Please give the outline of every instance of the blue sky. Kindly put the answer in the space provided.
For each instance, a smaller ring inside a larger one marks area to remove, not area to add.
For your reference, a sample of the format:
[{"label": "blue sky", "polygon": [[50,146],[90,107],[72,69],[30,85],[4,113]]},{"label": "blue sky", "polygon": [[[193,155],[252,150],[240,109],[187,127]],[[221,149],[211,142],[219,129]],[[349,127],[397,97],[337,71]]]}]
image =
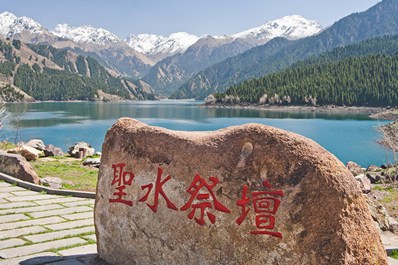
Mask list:
[{"label": "blue sky", "polygon": [[363,11],[381,1],[379,0],[238,0],[96,0],[1,0],[0,12],[9,11],[18,16],[29,16],[51,30],[57,23],[66,23],[73,26],[78,26],[84,24],[104,28],[123,38],[130,34],[149,33],[166,35],[174,32],[185,31],[200,36],[206,34],[215,35],[230,34],[238,32],[254,27],[259,26],[268,20],[273,20],[283,16],[296,14],[319,21],[323,26],[329,26],[334,22],[354,12]]}]

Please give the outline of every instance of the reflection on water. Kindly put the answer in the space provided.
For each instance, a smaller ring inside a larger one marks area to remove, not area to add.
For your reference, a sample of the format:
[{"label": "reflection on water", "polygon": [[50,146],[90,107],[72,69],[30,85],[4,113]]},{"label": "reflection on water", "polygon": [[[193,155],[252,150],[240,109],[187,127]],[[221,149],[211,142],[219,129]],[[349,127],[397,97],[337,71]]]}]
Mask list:
[{"label": "reflection on water", "polygon": [[188,101],[169,101],[124,102],[120,103],[60,102],[53,102],[22,104],[7,104],[7,109],[11,114],[3,132],[8,139],[13,139],[16,132],[20,133],[22,140],[27,140],[33,138],[42,138],[45,142],[60,146],[65,149],[76,141],[86,141],[93,145],[96,149],[100,149],[107,129],[120,117],[130,117],[138,119],[149,124],[176,130],[194,130],[203,131],[214,130],[233,125],[255,122],[277,127],[298,133],[308,137],[316,141],[333,153],[344,162],[352,159],[364,165],[384,163],[384,149],[376,143],[379,136],[375,128],[380,122],[369,119],[365,114],[331,113],[323,113],[307,111],[274,111],[246,109],[205,108],[197,106],[202,102]]},{"label": "reflection on water", "polygon": [[[360,120],[370,120],[365,114],[348,114],[340,113],[338,114],[303,111],[273,111],[249,109],[204,108],[197,106],[203,102],[185,101],[171,101],[166,101],[131,102],[119,103],[109,103],[63,102],[59,103],[53,102],[17,104],[7,104],[7,110],[19,118],[19,124],[22,128],[35,127],[47,127],[61,124],[80,123],[87,120],[115,120],[121,117],[130,117],[143,119],[192,120],[202,122],[210,118],[257,118],[280,119],[312,119],[345,120],[349,119]],[[15,125],[15,119],[10,122]]]}]

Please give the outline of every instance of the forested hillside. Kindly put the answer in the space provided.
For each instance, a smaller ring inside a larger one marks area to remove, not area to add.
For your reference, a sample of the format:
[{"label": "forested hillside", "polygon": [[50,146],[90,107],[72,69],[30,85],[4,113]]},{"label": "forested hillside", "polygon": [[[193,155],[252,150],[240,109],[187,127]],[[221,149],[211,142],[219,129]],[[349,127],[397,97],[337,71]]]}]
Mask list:
[{"label": "forested hillside", "polygon": [[[218,102],[234,103],[241,102],[268,104],[301,105],[305,104],[318,105],[327,105],[331,104],[355,106],[377,106],[398,105],[398,54],[390,55],[380,54],[352,57],[340,60],[330,60],[321,64],[313,62],[325,60],[330,54],[324,55],[317,59],[306,61],[286,70],[248,81],[236,86],[231,87],[223,94],[216,94],[215,96]],[[342,54],[335,50],[336,54]]]},{"label": "forested hillside", "polygon": [[0,101],[48,100],[57,100],[61,101],[72,100],[93,100],[154,99],[152,91],[139,83],[136,84],[123,78],[115,77],[102,66],[94,58],[81,56],[67,50],[60,50],[48,45],[26,45],[18,40],[0,40]]}]

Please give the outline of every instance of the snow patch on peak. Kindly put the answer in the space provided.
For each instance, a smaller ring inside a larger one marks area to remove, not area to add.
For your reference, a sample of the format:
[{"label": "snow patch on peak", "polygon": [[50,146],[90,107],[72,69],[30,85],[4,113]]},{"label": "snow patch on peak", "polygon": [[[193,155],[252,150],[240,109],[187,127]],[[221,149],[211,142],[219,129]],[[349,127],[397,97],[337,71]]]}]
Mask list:
[{"label": "snow patch on peak", "polygon": [[10,27],[15,21],[18,18],[13,14],[8,12],[4,12],[0,14],[0,35],[6,36],[8,34]]},{"label": "snow patch on peak", "polygon": [[306,37],[317,34],[323,29],[321,25],[316,21],[307,19],[299,15],[294,15],[290,16],[287,16],[271,21],[266,22],[266,23],[259,27],[254,28],[232,35],[232,36],[236,38],[249,39],[256,39],[260,41],[267,41],[276,37],[282,37],[293,40]]},{"label": "snow patch on peak", "polygon": [[185,50],[199,39],[197,36],[183,32],[176,32],[178,33],[173,33],[168,36],[157,35],[153,34],[146,34],[130,35],[126,40],[127,44],[134,49],[139,52],[146,54],[146,55],[155,57],[158,55],[163,54],[169,56],[178,53],[184,52]]},{"label": "snow patch on peak", "polygon": [[42,25],[30,18],[23,16],[18,18],[13,14],[9,12],[4,12],[0,14],[0,34],[4,36],[11,37],[12,37],[16,34],[21,33],[26,30],[33,34],[39,34],[45,31],[46,30]]},{"label": "snow patch on peak", "polygon": [[16,19],[14,23],[11,26],[12,31],[13,29],[13,33],[20,33],[25,30],[26,30],[32,33],[42,33],[45,29],[42,25],[32,19],[28,17],[23,16],[21,17]]},{"label": "snow patch on peak", "polygon": [[70,39],[77,43],[94,44],[104,46],[108,45],[119,44],[122,42],[120,38],[108,31],[102,28],[96,28],[89,25],[85,25],[78,27],[71,27],[66,24],[58,24],[52,32],[55,35],[62,38]]}]

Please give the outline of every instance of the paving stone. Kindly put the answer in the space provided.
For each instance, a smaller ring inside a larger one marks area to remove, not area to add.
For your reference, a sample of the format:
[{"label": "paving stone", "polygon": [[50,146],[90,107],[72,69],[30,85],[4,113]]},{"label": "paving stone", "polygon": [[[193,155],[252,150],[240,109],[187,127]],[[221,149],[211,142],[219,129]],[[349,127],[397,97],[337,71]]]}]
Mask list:
[{"label": "paving stone", "polygon": [[36,194],[32,196],[16,196],[8,198],[7,198],[8,200],[13,202],[28,201],[49,200],[47,199],[56,199],[60,198],[58,196],[43,194]]},{"label": "paving stone", "polygon": [[11,223],[6,223],[1,225],[0,230],[7,230],[19,228],[24,227],[39,225],[53,224],[62,222],[66,220],[60,217],[51,217],[47,218],[44,218],[31,220],[15,222]]},{"label": "paving stone", "polygon": [[92,199],[88,200],[81,201],[66,203],[62,203],[63,206],[68,207],[73,207],[85,205],[94,206],[95,200]]},{"label": "paving stone", "polygon": [[0,249],[10,248],[12,247],[24,245],[27,242],[21,239],[15,238],[11,238],[13,239],[4,240],[0,241]]},{"label": "paving stone", "polygon": [[17,186],[10,186],[6,187],[0,187],[0,193],[6,192],[21,191],[25,191],[25,189]]},{"label": "paving stone", "polygon": [[63,250],[58,252],[63,256],[78,255],[96,254],[97,252],[97,245],[95,244],[89,244],[91,245],[86,245],[69,249]]},{"label": "paving stone", "polygon": [[0,187],[7,187],[12,186],[12,185],[6,182],[2,181],[1,183],[0,181]]},{"label": "paving stone", "polygon": [[48,225],[44,226],[55,231],[59,230],[68,229],[86,226],[93,225],[94,225],[94,220],[92,219],[85,219],[81,220],[75,221],[61,223],[57,224]]},{"label": "paving stone", "polygon": [[85,236],[83,237],[86,239],[91,240],[96,242],[96,236],[94,233],[93,235]]},{"label": "paving stone", "polygon": [[89,212],[79,213],[65,215],[61,215],[61,217],[62,217],[69,220],[75,220],[82,219],[93,218],[94,214],[92,210],[91,208]]},{"label": "paving stone", "polygon": [[79,201],[86,200],[85,198],[69,197],[58,197],[57,199],[43,200],[37,201],[37,204],[44,205],[56,203],[65,203]]},{"label": "paving stone", "polygon": [[64,207],[58,204],[50,204],[52,205],[47,205],[31,207],[25,207],[21,208],[11,209],[0,210],[0,215],[2,215],[14,213],[30,213],[34,212],[47,211],[57,209],[64,208]]},{"label": "paving stone", "polygon": [[0,234],[0,239],[10,238],[13,237],[18,237],[23,235],[40,233],[48,230],[43,227],[39,226],[31,226],[33,227],[28,227],[16,229],[5,231],[1,231]]},{"label": "paving stone", "polygon": [[16,191],[12,192],[13,195],[18,196],[26,196],[35,195],[39,195],[39,193],[35,191],[27,190],[23,190],[25,191]]},{"label": "paving stone", "polygon": [[14,215],[10,215],[0,216],[0,224],[5,223],[17,221],[23,220],[30,219],[29,217],[23,214],[12,214]]},{"label": "paving stone", "polygon": [[55,253],[51,252],[41,252],[43,253],[39,253],[32,255],[24,256],[16,258],[9,259],[2,261],[0,261],[0,265],[14,265],[18,264],[25,265],[36,265],[47,264],[58,261],[63,259],[65,258],[61,256],[57,256]]},{"label": "paving stone", "polygon": [[43,243],[25,246],[12,248],[10,249],[0,250],[0,257],[8,259],[8,258],[12,258],[27,255],[45,251],[56,248],[61,248],[74,245],[77,244],[83,244],[88,242],[80,238],[67,238],[69,239],[64,239]]},{"label": "paving stone", "polygon": [[0,193],[0,198],[5,198],[15,196],[13,194],[9,193]]},{"label": "paving stone", "polygon": [[90,211],[91,214],[93,214],[93,212],[91,208],[86,206],[80,206],[82,207],[65,208],[57,210],[49,211],[46,210],[46,211],[31,213],[31,214],[34,218],[38,218],[42,217],[58,215],[69,214],[74,213],[85,212]]},{"label": "paving stone", "polygon": [[388,265],[398,265],[398,260],[390,257],[388,257]]},{"label": "paving stone", "polygon": [[95,232],[95,230],[94,226],[87,226],[89,227],[77,228],[79,229],[63,230],[55,232],[51,232],[42,234],[27,236],[23,237],[26,239],[33,242],[34,243],[47,241],[55,239],[62,238],[68,236],[74,236],[85,233],[94,232]]},{"label": "paving stone", "polygon": [[14,202],[12,203],[4,203],[0,204],[0,209],[6,209],[15,208],[26,207],[33,206],[37,206],[37,204],[33,202]]}]

